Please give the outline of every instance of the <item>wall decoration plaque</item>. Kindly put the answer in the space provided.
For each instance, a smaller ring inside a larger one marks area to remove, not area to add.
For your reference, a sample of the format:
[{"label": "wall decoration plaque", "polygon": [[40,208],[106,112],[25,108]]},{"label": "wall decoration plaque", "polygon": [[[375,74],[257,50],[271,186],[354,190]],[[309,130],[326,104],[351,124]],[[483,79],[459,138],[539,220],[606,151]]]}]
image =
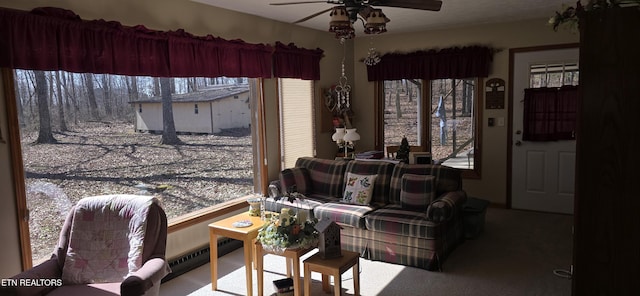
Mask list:
[{"label": "wall decoration plaque", "polygon": [[485,94],[486,109],[504,109],[505,105],[505,80],[498,78],[493,78],[486,81],[485,88]]}]

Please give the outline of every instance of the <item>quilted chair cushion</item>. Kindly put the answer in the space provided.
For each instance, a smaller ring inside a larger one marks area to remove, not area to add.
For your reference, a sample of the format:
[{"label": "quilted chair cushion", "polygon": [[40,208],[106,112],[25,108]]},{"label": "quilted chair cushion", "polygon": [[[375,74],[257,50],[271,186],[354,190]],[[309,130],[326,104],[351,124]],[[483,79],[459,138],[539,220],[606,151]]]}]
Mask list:
[{"label": "quilted chair cushion", "polygon": [[146,220],[151,204],[158,201],[150,196],[109,195],[85,198],[79,201],[75,208],[69,239],[69,243],[62,272],[62,277],[64,284],[78,284],[120,282],[130,274],[136,271],[142,266],[143,252],[143,244],[146,228]]}]

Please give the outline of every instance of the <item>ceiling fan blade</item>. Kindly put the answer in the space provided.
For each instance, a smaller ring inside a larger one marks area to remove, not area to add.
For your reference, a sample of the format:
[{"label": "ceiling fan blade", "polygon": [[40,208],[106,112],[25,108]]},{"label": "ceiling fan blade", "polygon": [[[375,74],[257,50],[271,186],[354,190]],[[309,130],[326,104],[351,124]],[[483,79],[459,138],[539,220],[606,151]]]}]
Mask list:
[{"label": "ceiling fan blade", "polygon": [[373,7],[366,5],[359,10],[358,14],[364,19],[366,19],[367,15],[373,10]]},{"label": "ceiling fan blade", "polygon": [[370,1],[369,5],[381,6],[416,9],[434,11],[439,11],[442,5],[442,1],[436,0],[386,0],[388,1],[380,0],[375,1]]},{"label": "ceiling fan blade", "polygon": [[[373,6],[367,5],[363,7],[362,7],[358,13],[362,19],[366,20],[370,12],[374,10]],[[390,22],[390,20],[389,18],[385,16],[386,22]]]},{"label": "ceiling fan blade", "polygon": [[299,2],[294,2],[276,3],[270,3],[270,5],[278,6],[287,5],[305,4],[320,3],[330,3],[327,1],[297,1]]},{"label": "ceiling fan blade", "polygon": [[303,22],[320,15],[330,11],[334,8],[329,8],[324,10],[323,10],[319,12],[315,13],[311,15],[296,21],[293,23],[295,24]]}]

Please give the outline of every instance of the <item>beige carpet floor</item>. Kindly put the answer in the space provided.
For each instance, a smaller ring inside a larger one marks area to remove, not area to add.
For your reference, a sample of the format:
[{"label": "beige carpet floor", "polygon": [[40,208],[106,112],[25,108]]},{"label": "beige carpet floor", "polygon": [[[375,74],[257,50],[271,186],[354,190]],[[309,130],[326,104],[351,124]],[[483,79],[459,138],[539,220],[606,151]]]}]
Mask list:
[{"label": "beige carpet floor", "polygon": [[[484,232],[476,239],[468,240],[456,248],[444,263],[442,272],[432,272],[410,267],[360,259],[360,281],[361,295],[427,295],[431,296],[480,295],[550,295],[571,295],[571,280],[555,274],[553,270],[568,270],[571,263],[572,255],[572,216],[493,208],[489,208],[487,212]],[[219,270],[218,291],[212,291],[208,264],[187,273],[162,285],[160,294],[164,296],[187,295],[247,295],[242,250],[237,250],[219,259]],[[271,281],[285,278],[285,264],[283,258],[275,255],[265,255],[265,295],[270,295],[275,292]],[[342,288],[344,295],[354,295],[352,273],[350,269],[343,276]],[[325,295],[321,289],[320,274],[312,273],[312,295]],[[257,292],[256,273],[254,270],[254,296]],[[313,252],[302,258],[310,256]]]}]

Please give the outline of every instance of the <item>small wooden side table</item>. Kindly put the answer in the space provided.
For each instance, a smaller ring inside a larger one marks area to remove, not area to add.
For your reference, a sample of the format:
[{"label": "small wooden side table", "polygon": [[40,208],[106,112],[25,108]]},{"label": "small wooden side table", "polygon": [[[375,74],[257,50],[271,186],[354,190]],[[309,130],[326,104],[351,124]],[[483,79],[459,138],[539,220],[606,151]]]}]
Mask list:
[{"label": "small wooden side table", "polygon": [[[266,253],[278,255],[285,257],[287,273],[286,274],[288,278],[292,276],[291,267],[293,264],[293,274],[294,296],[301,296],[300,281],[300,257],[312,250],[316,248],[315,246],[306,248],[286,249],[283,254],[276,254],[268,251],[263,248],[260,242],[256,242],[256,260],[258,283],[258,296],[263,296],[264,287],[263,272],[263,257]],[[310,295],[309,293],[304,295]]]},{"label": "small wooden side table", "polygon": [[[211,284],[212,290],[217,290],[217,279],[218,275],[217,260],[217,237],[222,236],[239,240],[243,242],[246,278],[247,296],[253,296],[252,271],[252,264],[253,242],[257,236],[259,230],[264,224],[260,217],[249,216],[247,212],[243,212],[234,216],[209,224],[210,244],[210,256],[211,278]],[[242,220],[248,220],[254,224],[247,227],[234,227],[233,223]]]},{"label": "small wooden side table", "polygon": [[350,251],[342,250],[342,257],[327,259],[322,259],[318,253],[304,260],[304,287],[305,295],[311,295],[311,271],[322,273],[322,281],[323,291],[330,293],[329,280],[330,274],[334,279],[334,296],[340,296],[342,287],[341,284],[342,279],[341,275],[350,268],[353,267],[353,280],[355,296],[360,296],[359,271],[359,253]]}]

